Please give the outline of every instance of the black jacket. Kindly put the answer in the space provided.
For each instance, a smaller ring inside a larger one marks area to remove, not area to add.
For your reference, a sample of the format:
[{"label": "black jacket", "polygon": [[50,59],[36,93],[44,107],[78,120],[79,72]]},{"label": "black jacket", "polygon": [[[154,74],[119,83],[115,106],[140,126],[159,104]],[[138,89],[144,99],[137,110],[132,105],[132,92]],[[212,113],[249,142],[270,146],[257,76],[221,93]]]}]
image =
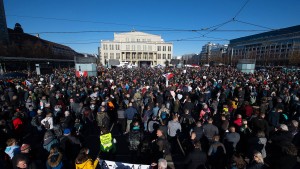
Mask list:
[{"label": "black jacket", "polygon": [[190,153],[186,158],[184,162],[185,164],[189,164],[188,165],[187,169],[197,169],[204,166],[207,160],[207,156],[206,153],[205,153],[199,149],[196,149]]}]

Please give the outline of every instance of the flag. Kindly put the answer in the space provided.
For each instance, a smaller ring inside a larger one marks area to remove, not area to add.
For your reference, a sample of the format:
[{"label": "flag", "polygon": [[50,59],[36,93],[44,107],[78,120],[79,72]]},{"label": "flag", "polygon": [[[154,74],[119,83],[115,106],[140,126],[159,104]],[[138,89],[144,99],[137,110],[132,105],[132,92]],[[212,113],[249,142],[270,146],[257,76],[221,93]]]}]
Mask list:
[{"label": "flag", "polygon": [[76,71],[76,77],[87,77],[88,76],[88,72],[86,71]]},{"label": "flag", "polygon": [[31,83],[27,80],[25,80],[26,87],[27,86],[31,86]]},{"label": "flag", "polygon": [[174,74],[172,73],[165,73],[167,74],[162,75],[168,79],[166,80],[169,80],[174,77]]}]

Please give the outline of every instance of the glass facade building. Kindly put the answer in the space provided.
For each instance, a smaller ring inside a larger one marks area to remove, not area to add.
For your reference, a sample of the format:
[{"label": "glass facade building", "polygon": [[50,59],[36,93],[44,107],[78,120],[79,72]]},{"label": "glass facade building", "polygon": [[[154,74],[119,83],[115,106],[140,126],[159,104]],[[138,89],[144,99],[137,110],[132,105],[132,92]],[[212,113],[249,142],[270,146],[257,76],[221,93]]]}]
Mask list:
[{"label": "glass facade building", "polygon": [[300,65],[300,25],[296,26],[290,27],[262,33],[230,40],[230,43],[228,49],[227,60],[226,58],[227,64],[235,64],[241,59],[252,59],[256,60],[257,65],[269,66],[273,66],[292,65],[296,66]]}]

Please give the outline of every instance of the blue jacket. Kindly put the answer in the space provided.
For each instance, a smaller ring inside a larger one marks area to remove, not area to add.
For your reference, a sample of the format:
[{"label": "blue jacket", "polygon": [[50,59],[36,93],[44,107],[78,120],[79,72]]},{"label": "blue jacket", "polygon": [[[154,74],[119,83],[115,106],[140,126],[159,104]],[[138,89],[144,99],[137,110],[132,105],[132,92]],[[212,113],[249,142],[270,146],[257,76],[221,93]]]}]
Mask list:
[{"label": "blue jacket", "polygon": [[138,113],[136,109],[134,107],[130,107],[126,109],[124,113],[125,113],[125,118],[128,120],[133,120],[134,115]]}]

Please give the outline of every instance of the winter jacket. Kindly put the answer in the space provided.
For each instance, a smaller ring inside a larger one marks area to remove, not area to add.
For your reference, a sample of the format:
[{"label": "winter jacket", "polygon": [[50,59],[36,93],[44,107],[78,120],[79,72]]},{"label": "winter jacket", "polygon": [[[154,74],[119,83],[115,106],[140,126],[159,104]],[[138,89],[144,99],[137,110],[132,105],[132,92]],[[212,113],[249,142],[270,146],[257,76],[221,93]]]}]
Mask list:
[{"label": "winter jacket", "polygon": [[92,159],[88,159],[88,160],[82,163],[77,164],[76,162],[75,166],[76,164],[76,169],[95,169],[96,168],[98,163],[99,163],[98,159],[96,159],[93,163]]},{"label": "winter jacket", "polygon": [[14,146],[7,146],[5,150],[5,152],[8,156],[9,155],[10,158],[12,159],[16,153],[17,154],[20,153],[20,147],[16,145]]},{"label": "winter jacket", "polygon": [[63,163],[62,161],[63,157],[62,153],[58,152],[57,153],[51,154],[49,156],[46,164],[47,168],[48,169],[62,169],[63,167]]},{"label": "winter jacket", "polygon": [[189,154],[186,158],[184,162],[185,164],[189,164],[188,165],[187,169],[196,169],[202,166],[204,166],[207,160],[207,156],[205,152],[204,152],[199,149],[196,149],[190,153]]}]

